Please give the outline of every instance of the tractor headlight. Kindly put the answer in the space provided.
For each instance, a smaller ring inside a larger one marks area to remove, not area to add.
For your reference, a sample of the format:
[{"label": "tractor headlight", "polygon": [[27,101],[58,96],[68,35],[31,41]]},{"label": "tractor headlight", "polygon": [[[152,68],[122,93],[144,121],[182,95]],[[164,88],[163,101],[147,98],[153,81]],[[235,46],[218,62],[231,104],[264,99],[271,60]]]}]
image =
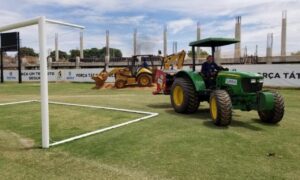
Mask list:
[{"label": "tractor headlight", "polygon": [[258,81],[259,83],[263,83],[265,81],[263,79],[259,79]]},{"label": "tractor headlight", "polygon": [[251,79],[251,83],[256,83],[256,79]]}]

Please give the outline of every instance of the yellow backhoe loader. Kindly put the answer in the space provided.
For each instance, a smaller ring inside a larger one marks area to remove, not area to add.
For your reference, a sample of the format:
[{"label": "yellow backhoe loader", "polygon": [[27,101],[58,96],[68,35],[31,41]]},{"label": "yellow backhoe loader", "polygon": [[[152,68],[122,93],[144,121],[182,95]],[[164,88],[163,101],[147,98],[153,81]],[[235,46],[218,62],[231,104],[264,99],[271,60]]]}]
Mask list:
[{"label": "yellow backhoe loader", "polygon": [[151,55],[138,55],[132,57],[130,61],[129,59],[127,67],[123,68],[115,68],[108,72],[104,70],[97,75],[92,77],[92,79],[96,81],[95,82],[96,86],[95,85],[94,89],[98,89],[102,87],[109,76],[114,76],[115,80],[115,87],[118,88],[123,88],[129,85],[139,84],[137,85],[141,87],[151,86],[153,82],[153,76],[155,75],[156,69],[153,64],[153,56]]}]

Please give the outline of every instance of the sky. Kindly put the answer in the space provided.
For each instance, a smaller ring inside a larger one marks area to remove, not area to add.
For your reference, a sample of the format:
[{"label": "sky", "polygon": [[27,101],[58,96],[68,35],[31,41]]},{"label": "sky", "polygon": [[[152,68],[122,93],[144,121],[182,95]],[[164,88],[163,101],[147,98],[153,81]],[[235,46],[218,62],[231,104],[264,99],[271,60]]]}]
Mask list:
[{"label": "sky", "polygon": [[[121,49],[124,56],[131,56],[133,53],[133,32],[136,27],[138,34],[138,43],[141,53],[148,54],[157,54],[158,50],[163,50],[163,30],[166,25],[168,29],[168,54],[173,53],[172,48],[172,43],[176,41],[178,45],[178,51],[182,49],[187,51],[191,49],[187,44],[192,41],[196,40],[196,33],[197,23],[200,22],[201,32],[201,38],[212,37],[234,37],[235,21],[236,16],[242,16],[242,27],[241,46],[244,50],[246,46],[248,54],[254,54],[256,44],[258,47],[258,54],[265,57],[266,51],[266,42],[268,33],[273,33],[274,38],[273,45],[273,55],[279,55],[281,42],[281,25],[282,11],[287,10],[287,53],[294,52],[300,50],[300,0],[215,0],[211,1],[199,0],[80,0],[0,0],[0,26],[9,24],[41,16],[45,16],[49,19],[53,19],[85,26],[84,35],[84,48],[89,48],[94,47],[101,48],[105,46],[105,33],[108,29],[110,33],[110,47]],[[79,48],[79,30],[53,25],[47,25],[47,50],[54,50],[54,37],[57,32],[59,36],[59,48],[65,51]],[[38,37],[37,26],[33,26],[16,30],[21,33],[21,45],[34,48],[38,52]],[[222,57],[233,57],[233,46],[229,46],[222,48]]]}]

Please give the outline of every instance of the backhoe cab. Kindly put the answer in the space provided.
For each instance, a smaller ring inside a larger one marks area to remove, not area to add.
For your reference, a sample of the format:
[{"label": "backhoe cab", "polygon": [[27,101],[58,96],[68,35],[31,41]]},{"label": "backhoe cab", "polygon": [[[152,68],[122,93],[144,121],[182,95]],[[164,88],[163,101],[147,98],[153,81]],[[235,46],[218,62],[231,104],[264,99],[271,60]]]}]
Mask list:
[{"label": "backhoe cab", "polygon": [[260,118],[263,122],[275,124],[282,120],[284,113],[284,101],[282,96],[276,92],[271,92],[262,90],[263,84],[263,78],[260,74],[247,72],[226,71],[222,70],[218,72],[215,78],[215,85],[212,87],[207,87],[204,76],[200,72],[196,72],[195,63],[195,47],[211,47],[213,56],[216,47],[237,43],[238,41],[234,39],[224,38],[209,38],[189,43],[192,48],[193,58],[193,66],[191,71],[181,70],[175,74],[170,93],[171,103],[175,111],[179,113],[193,113],[197,111],[200,104],[200,102],[207,101],[210,106],[210,114],[214,124],[221,126],[226,126],[230,124],[232,119],[232,109],[238,109],[245,111],[256,110]]}]

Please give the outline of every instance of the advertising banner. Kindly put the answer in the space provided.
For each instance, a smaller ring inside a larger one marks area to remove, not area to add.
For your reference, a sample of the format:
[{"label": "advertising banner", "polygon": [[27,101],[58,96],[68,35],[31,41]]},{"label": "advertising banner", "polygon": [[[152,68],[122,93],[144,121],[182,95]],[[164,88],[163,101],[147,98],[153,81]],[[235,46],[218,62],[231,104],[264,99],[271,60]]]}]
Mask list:
[{"label": "advertising banner", "polygon": [[[269,86],[292,87],[300,87],[300,64],[272,64],[268,65],[223,65],[231,71],[241,71],[254,72],[262,74],[264,78],[264,85]],[[48,77],[49,81],[58,81],[81,82],[95,82],[91,78],[92,76],[97,74],[104,69],[59,69],[57,70],[48,70]],[[23,81],[40,81],[40,70],[22,70],[22,77]],[[18,81],[18,70],[4,70],[4,81]],[[114,77],[109,77],[106,82],[114,82]],[[201,66],[197,66],[196,70],[199,71],[201,70]],[[187,71],[190,67],[184,67]],[[111,69],[108,69],[108,73]]]}]

